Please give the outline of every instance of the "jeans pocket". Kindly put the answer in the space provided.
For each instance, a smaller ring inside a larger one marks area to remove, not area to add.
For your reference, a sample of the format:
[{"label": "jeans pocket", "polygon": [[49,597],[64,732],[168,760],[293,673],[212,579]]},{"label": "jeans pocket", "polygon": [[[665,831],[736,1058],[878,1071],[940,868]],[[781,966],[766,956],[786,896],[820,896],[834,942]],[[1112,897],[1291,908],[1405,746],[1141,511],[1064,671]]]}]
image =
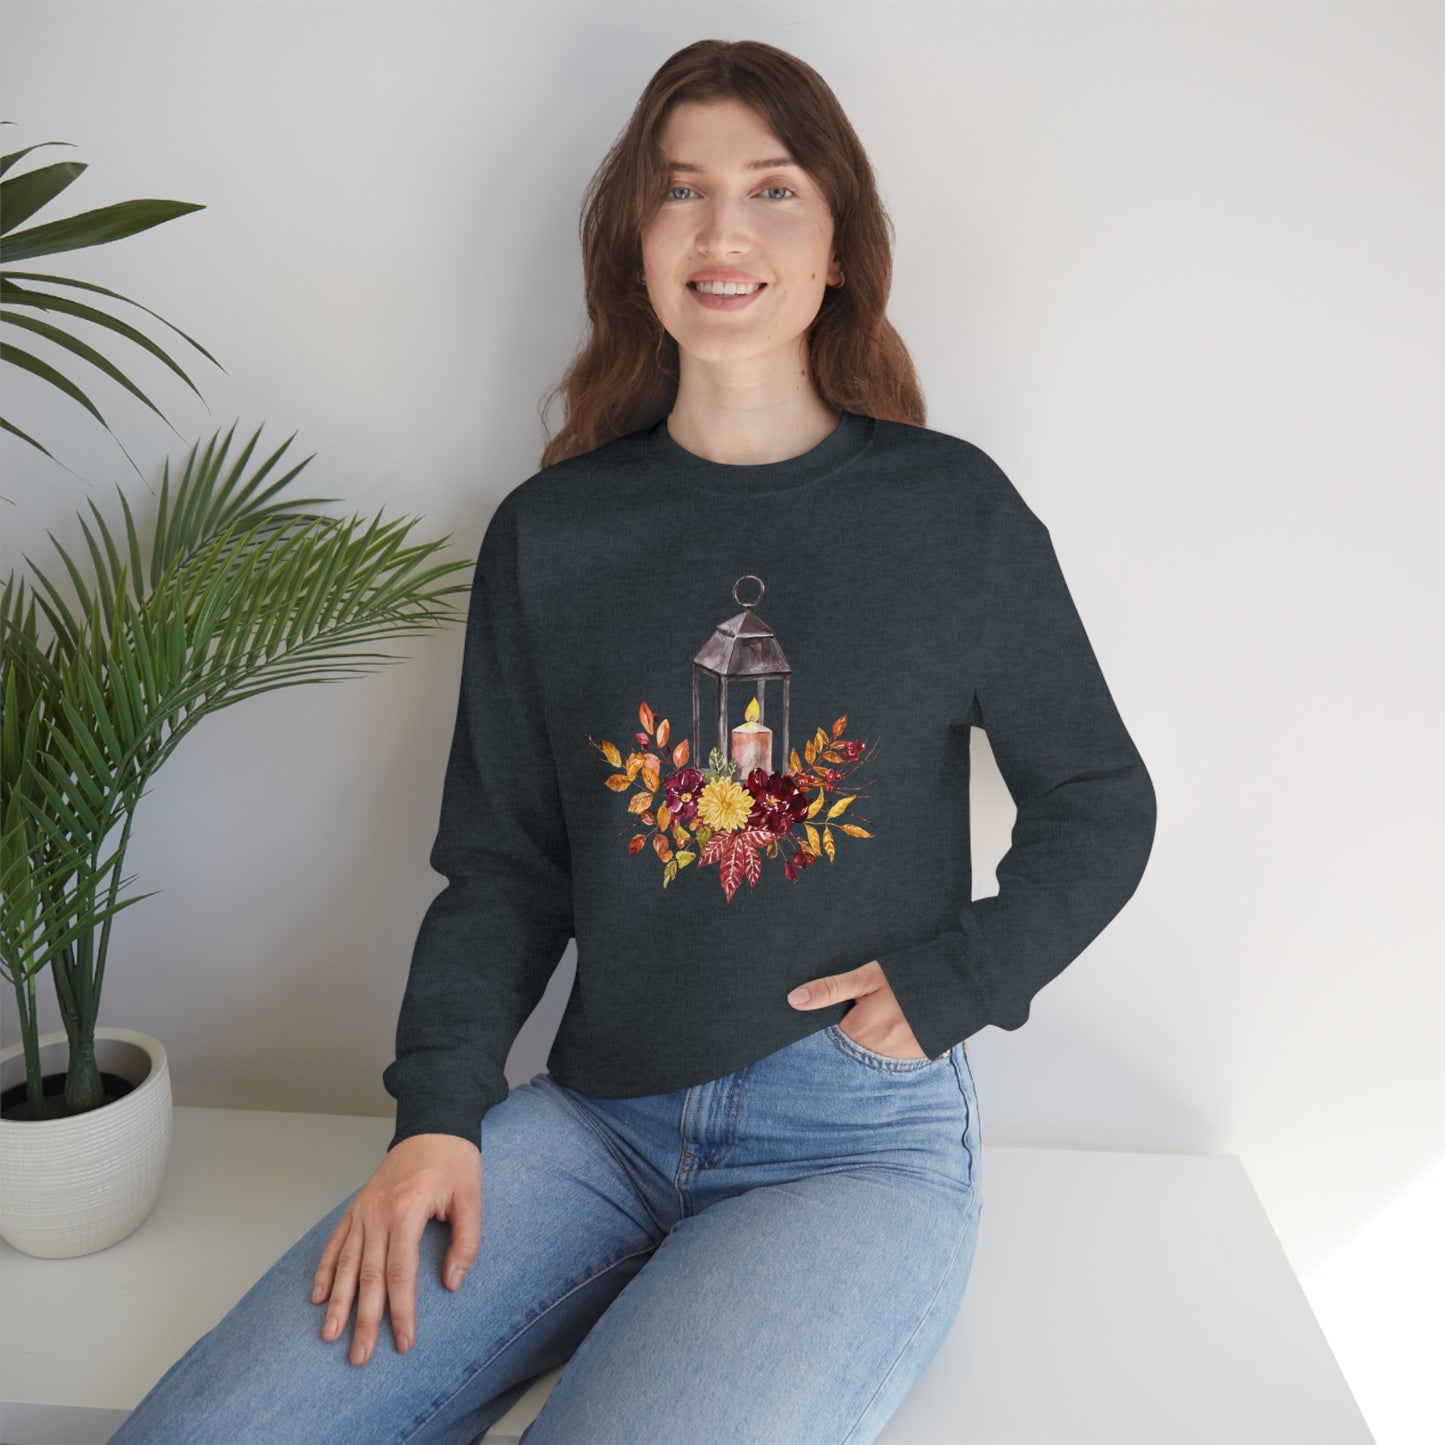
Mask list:
[{"label": "jeans pocket", "polygon": [[881,1072],[894,1073],[914,1073],[934,1066],[947,1059],[947,1054],[936,1060],[930,1057],[906,1058],[886,1055],[868,1048],[843,1031],[840,1024],[835,1023],[824,1029],[825,1034],[838,1050],[852,1061]]}]

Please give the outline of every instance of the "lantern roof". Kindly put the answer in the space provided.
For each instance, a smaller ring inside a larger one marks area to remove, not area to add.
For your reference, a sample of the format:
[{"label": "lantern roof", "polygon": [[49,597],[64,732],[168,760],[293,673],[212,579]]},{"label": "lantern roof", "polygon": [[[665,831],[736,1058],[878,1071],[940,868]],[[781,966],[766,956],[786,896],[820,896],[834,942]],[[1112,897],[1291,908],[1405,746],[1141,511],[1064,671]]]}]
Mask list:
[{"label": "lantern roof", "polygon": [[[753,612],[750,605],[742,612],[719,624],[711,637],[695,655],[692,662],[714,674],[731,678],[790,675],[791,668],[771,628]],[[759,581],[759,594],[754,603],[761,600],[763,593],[761,578],[737,579]],[[737,586],[735,582],[732,595],[737,602]]]}]

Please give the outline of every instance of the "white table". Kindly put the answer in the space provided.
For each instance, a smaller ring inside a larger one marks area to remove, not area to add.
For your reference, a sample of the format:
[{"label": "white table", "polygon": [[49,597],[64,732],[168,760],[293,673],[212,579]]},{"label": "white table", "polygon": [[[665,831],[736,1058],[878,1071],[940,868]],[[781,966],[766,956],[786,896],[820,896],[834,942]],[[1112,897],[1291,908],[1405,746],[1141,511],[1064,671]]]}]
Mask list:
[{"label": "white table", "polygon": [[[1021,1148],[985,1144],[982,1170],[984,1203],[977,1252],[962,1312],[947,1341],[878,1440],[881,1445],[1371,1445],[1372,1438],[1237,1157]],[[102,1445],[158,1377],[317,1219],[370,1176],[391,1138],[392,1119],[177,1107],[167,1177],[155,1209],[136,1232],[110,1249],[67,1260],[37,1260],[0,1242],[0,1440],[7,1445]],[[545,1374],[485,1436],[484,1445],[514,1445],[562,1371]]]}]

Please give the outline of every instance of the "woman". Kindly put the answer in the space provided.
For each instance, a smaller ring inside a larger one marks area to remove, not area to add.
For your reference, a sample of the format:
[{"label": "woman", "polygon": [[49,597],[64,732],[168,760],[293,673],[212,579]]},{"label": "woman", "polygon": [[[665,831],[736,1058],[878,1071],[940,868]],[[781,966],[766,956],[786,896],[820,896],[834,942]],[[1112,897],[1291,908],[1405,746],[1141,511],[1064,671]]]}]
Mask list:
[{"label": "woman", "polygon": [[[830,90],[806,64],[768,45],[704,40],[667,60],[592,184],[583,232],[591,338],[564,379],[568,417],[535,475],[506,495],[487,528],[472,589],[458,708],[432,865],[447,881],[420,926],[385,1087],[397,1100],[397,1132],[373,1178],[313,1227],[152,1389],[114,1441],[477,1441],[543,1371],[571,1362],[524,1439],[531,1445],[872,1441],[937,1350],[961,1306],[981,1214],[979,1109],[964,1040],[986,1024],[1018,1028],[1034,995],[1096,936],[1135,890],[1153,841],[1154,793],[1080,625],[1044,527],[982,450],[922,425],[924,408],[905,347],[884,317],[890,270],[886,220],[865,155]],[[967,800],[970,727],[983,726],[1019,811],[997,896],[971,902]],[[578,974],[545,1072],[509,1092],[505,1056],[574,935]]]}]

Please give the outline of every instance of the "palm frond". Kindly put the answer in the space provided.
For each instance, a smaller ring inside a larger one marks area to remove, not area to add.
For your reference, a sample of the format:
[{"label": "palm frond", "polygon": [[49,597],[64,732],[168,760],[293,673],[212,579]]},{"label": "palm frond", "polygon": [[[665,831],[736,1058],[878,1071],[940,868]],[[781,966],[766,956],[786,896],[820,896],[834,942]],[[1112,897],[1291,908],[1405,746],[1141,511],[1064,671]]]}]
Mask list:
[{"label": "palm frond", "polygon": [[[291,438],[243,482],[240,462],[219,486],[233,430],[219,446],[213,437],[198,464],[194,448],[171,509],[167,479],[151,557],[150,589],[133,587],[143,550],[128,507],[124,551],[94,506],[94,531],[81,519],[97,580],[89,584],[66,549],[51,535],[81,601],[72,614],[54,583],[34,568],[43,594],[8,579],[0,596],[0,679],[8,713],[0,739],[5,765],[0,813],[6,823],[0,874],[19,883],[0,909],[0,937],[7,950],[19,949],[44,894],[52,924],[68,905],[94,915],[98,854],[105,839],[130,818],[156,771],[202,718],[253,695],[305,683],[345,680],[402,659],[354,645],[418,632],[465,615],[440,605],[445,598],[470,591],[467,583],[434,586],[471,563],[431,560],[451,540],[405,545],[419,518],[339,518],[268,500],[301,470],[295,467],[263,493],[257,492]],[[42,647],[34,628],[37,603],[58,625],[49,647]],[[91,881],[62,898],[53,880],[73,875]],[[31,971],[21,952],[10,966]],[[255,451],[255,435],[243,450],[242,462]],[[53,927],[73,939],[86,930]]]},{"label": "palm frond", "polygon": [[[126,389],[175,430],[161,409],[108,358],[77,336],[32,312],[98,326],[151,354],[200,396],[195,383],[166,351],[134,327],[99,308],[58,292],[20,284],[82,289],[134,305],[139,304],[103,287],[69,278],[13,269],[14,263],[109,244],[206,208],[198,203],[152,198],[122,201],[51,221],[34,221],[35,216],[81,177],[88,166],[76,161],[54,162],[20,174],[6,174],[33,146],[0,158],[0,263],[8,268],[0,273],[0,319],[10,330],[44,338],[82,367],[94,369]],[[0,341],[0,360],[23,369],[78,404],[109,432],[138,476],[144,476],[97,406],[78,382],[26,348]],[[19,427],[0,417],[1,427],[54,461],[50,451]],[[216,365],[212,355],[174,326],[170,327]]]}]

